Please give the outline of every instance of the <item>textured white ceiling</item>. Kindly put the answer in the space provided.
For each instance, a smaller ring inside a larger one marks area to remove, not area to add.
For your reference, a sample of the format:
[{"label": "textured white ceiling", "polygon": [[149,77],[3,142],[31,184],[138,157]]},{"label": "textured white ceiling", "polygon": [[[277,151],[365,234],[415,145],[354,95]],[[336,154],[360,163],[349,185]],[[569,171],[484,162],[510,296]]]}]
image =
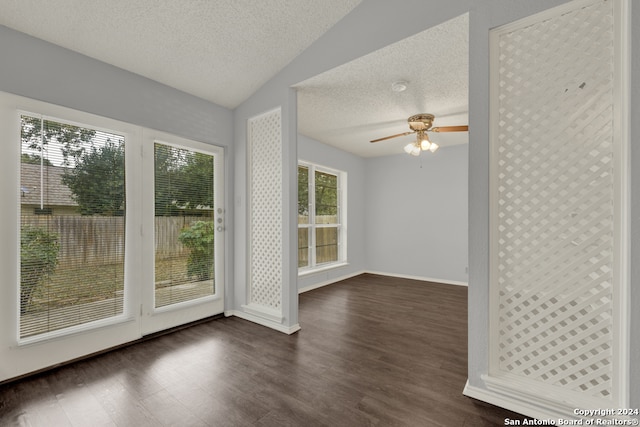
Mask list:
[{"label": "textured white ceiling", "polygon": [[[436,116],[434,125],[439,126],[468,124],[468,13],[298,84],[299,131],[304,135],[364,157],[369,157],[403,153],[403,146],[415,139],[413,135],[371,144],[370,140],[409,131],[407,120],[409,116],[420,113],[430,113]],[[443,146],[468,143],[468,132],[430,134],[431,140]],[[392,82],[403,80],[409,83],[406,91],[398,93],[392,91]]]},{"label": "textured white ceiling", "polygon": [[67,0],[44,1],[39,0],[0,0],[0,24],[42,39],[149,78],[229,108],[235,108],[357,5],[362,0]]},{"label": "textured white ceiling", "polygon": [[[27,0],[0,0],[0,24],[34,36],[141,75],[232,109],[241,103],[337,22],[359,4],[361,0]],[[364,157],[402,153],[402,147],[413,138],[408,136],[370,145],[369,140],[407,131],[406,117],[419,113],[436,114],[435,126],[467,124],[468,72],[468,16],[464,15],[298,84],[299,96],[299,130],[302,134]],[[432,135],[432,139],[442,146],[468,142],[466,133]],[[390,85],[399,79],[410,82],[406,92],[394,93]]]}]

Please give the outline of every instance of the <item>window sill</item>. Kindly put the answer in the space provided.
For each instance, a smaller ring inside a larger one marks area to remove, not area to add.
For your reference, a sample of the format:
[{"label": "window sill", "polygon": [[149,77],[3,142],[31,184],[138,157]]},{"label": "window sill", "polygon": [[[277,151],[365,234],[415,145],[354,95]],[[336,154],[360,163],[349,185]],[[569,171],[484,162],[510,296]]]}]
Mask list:
[{"label": "window sill", "polygon": [[318,273],[327,271],[347,266],[350,264],[347,262],[339,262],[323,265],[309,269],[299,270],[298,277],[303,277],[311,275]]},{"label": "window sill", "polygon": [[116,316],[85,323],[35,335],[23,338],[18,338],[17,345],[19,347],[27,346],[53,340],[57,340],[69,337],[70,336],[94,331],[100,329],[134,321],[136,320],[134,316],[125,314],[121,314]]}]

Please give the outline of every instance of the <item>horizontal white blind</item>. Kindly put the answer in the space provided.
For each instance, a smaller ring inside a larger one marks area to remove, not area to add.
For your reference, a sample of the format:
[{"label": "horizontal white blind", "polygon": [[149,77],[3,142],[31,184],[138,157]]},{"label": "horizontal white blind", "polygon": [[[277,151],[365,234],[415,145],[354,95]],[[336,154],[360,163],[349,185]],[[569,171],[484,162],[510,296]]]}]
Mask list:
[{"label": "horizontal white blind", "polygon": [[125,204],[124,136],[32,115],[21,115],[21,141],[20,206],[21,210],[20,271],[20,337],[24,338],[120,315],[123,311],[124,286]]},{"label": "horizontal white blind", "polygon": [[215,244],[214,201],[214,155],[158,143],[154,147],[155,180],[155,308],[215,295],[214,273]]}]

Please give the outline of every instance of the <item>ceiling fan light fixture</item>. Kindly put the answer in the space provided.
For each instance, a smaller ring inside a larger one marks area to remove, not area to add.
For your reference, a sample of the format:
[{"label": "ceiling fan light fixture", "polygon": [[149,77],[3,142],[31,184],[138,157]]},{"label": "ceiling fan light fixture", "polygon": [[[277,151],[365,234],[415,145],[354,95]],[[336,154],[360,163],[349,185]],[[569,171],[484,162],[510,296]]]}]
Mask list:
[{"label": "ceiling fan light fixture", "polygon": [[[432,114],[423,113],[411,116],[407,120],[409,125],[410,131],[385,137],[372,140],[369,142],[374,143],[399,137],[403,137],[414,133],[417,134],[416,140],[404,146],[404,151],[409,155],[418,156],[423,151],[429,151],[433,153],[439,149],[439,145],[429,140],[428,132],[467,132],[469,129],[468,125],[432,127],[435,116]],[[407,83],[400,81],[394,83],[392,87],[400,83]]]},{"label": "ceiling fan light fixture", "polygon": [[410,143],[404,146],[404,150],[407,154],[411,154],[415,145],[414,143]]},{"label": "ceiling fan light fixture", "polygon": [[430,149],[431,143],[426,133],[422,131],[421,131],[419,132],[418,133],[418,138],[417,143],[419,144],[422,151],[426,151]]}]

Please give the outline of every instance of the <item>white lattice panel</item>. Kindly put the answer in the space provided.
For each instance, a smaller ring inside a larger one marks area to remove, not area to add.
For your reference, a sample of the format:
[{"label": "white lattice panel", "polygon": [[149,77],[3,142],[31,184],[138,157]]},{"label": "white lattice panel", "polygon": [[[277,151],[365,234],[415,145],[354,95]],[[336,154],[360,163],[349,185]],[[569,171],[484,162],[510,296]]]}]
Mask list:
[{"label": "white lattice panel", "polygon": [[279,109],[249,120],[250,173],[251,177],[250,211],[250,303],[281,311],[282,263],[282,152],[281,129],[281,113]]},{"label": "white lattice panel", "polygon": [[614,224],[613,113],[613,13],[611,1],[602,1],[501,35],[498,39],[498,118],[494,141],[496,157],[497,189],[497,255],[498,317],[497,356],[500,370],[549,385],[608,399],[612,397],[614,332],[613,315]]}]

